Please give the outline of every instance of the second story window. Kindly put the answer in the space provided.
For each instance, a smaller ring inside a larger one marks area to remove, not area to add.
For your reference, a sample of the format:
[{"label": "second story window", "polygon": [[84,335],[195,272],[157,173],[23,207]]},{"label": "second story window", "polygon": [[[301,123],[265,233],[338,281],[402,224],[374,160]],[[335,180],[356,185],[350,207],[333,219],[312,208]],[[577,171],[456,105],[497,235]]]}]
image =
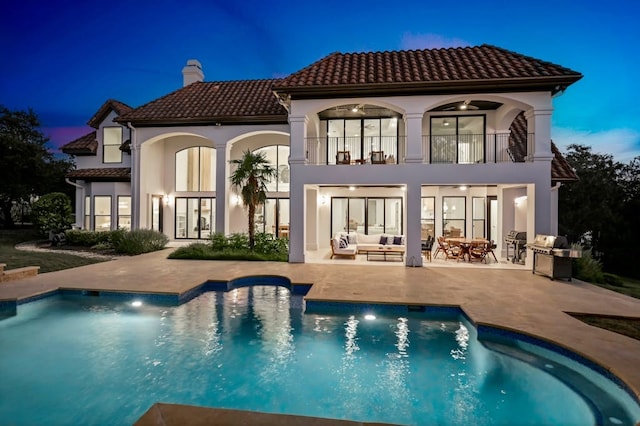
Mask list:
[{"label": "second story window", "polygon": [[175,177],[176,191],[191,191],[195,192],[204,191],[215,191],[216,157],[216,152],[214,148],[201,146],[199,147],[193,147],[178,151],[175,155]]},{"label": "second story window", "polygon": [[334,119],[326,120],[327,150],[327,164],[334,164],[339,161],[338,154],[348,153],[350,160],[362,163],[379,163],[388,162],[393,163],[397,162],[398,144],[398,118],[392,117],[390,118]]},{"label": "second story window", "polygon": [[103,163],[122,163],[122,152],[120,149],[122,142],[122,127],[105,127],[103,130]]}]

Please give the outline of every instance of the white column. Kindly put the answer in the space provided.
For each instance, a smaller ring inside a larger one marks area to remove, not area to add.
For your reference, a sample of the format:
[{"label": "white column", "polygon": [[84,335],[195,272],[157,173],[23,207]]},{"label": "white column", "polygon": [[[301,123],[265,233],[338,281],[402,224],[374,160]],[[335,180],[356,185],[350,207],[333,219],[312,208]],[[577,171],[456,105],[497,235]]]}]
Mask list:
[{"label": "white column", "polygon": [[313,187],[309,186],[306,190],[306,203],[307,203],[305,216],[306,220],[305,243],[306,249],[311,250],[318,250],[318,222],[319,224],[318,215],[319,211],[318,200],[318,187]]},{"label": "white column", "polygon": [[406,254],[405,261],[407,266],[422,266],[421,247],[421,185],[418,183],[408,183],[406,193],[406,204],[407,208],[406,215],[406,232],[405,230]]},{"label": "white column", "polygon": [[141,220],[140,215],[141,208],[140,179],[140,172],[141,162],[140,155],[142,150],[137,141],[135,129],[130,126],[131,132],[131,186],[132,208],[132,220],[131,229],[139,229]]},{"label": "white column", "polygon": [[423,163],[422,140],[422,121],[423,113],[406,113],[404,117],[406,125],[406,148],[405,163]]},{"label": "white column", "polygon": [[304,186],[297,177],[303,172],[304,165],[291,164],[290,205],[290,222],[289,245],[289,263],[305,263],[305,249],[304,245],[305,235],[305,213],[306,207]]},{"label": "white column", "polygon": [[216,185],[215,216],[215,232],[226,234],[226,230],[228,229],[228,219],[229,193],[227,190],[228,186],[229,188],[228,177],[229,168],[226,142],[219,142],[215,144],[216,152]]},{"label": "white column", "polygon": [[528,200],[535,200],[535,204],[529,201],[528,208],[528,217],[533,217],[534,221],[529,220],[527,234],[528,240],[532,241],[536,234],[540,234],[555,235],[552,228],[551,221],[552,216],[551,211],[552,204],[551,199],[552,199],[551,188],[548,183],[531,184],[527,185],[528,196]]},{"label": "white column", "polygon": [[307,133],[307,129],[308,119],[304,116],[289,116],[290,130],[290,149],[289,164],[305,164],[307,159],[305,138]]},{"label": "white column", "polygon": [[546,161],[550,162],[553,158],[553,155],[551,151],[551,119],[552,109],[536,109],[534,110],[530,110],[525,113],[528,125],[528,133],[534,133],[533,161]]}]

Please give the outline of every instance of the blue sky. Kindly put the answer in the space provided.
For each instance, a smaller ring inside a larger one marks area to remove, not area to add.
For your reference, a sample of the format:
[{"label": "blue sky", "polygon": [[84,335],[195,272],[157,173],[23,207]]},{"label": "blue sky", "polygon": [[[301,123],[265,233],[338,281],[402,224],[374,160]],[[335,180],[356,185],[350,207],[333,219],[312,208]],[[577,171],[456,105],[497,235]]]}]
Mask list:
[{"label": "blue sky", "polygon": [[559,0],[528,2],[499,1],[481,2],[380,1],[354,2],[335,1],[303,2],[246,0],[242,2],[157,0],[150,2],[114,0],[107,2],[0,0],[0,104],[12,109],[34,108],[53,144],[61,145],[89,131],[86,122],[107,98],[114,98],[136,107],[179,88],[182,84],[181,70],[188,59],[195,58],[202,63],[207,81],[283,77],[335,51],[352,52],[481,45],[487,43],[569,67],[585,76],[554,101],[552,137],[562,150],[571,142],[592,146],[595,152],[613,154],[616,160],[625,162],[640,154],[640,120],[635,106],[639,93],[635,78],[640,65],[640,2],[629,0],[614,0],[596,3]]}]

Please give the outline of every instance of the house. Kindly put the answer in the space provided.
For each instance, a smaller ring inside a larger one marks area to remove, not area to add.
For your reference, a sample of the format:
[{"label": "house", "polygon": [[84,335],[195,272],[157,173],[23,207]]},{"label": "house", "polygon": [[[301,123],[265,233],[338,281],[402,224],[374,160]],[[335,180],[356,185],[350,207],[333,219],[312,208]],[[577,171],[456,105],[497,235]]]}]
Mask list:
[{"label": "house", "polygon": [[246,231],[246,213],[229,183],[230,162],[247,150],[263,152],[278,171],[278,177],[268,184],[268,199],[255,218],[259,230],[289,236],[291,262],[305,262],[305,253],[312,250],[329,250],[330,237],[342,231],[406,236],[406,264],[421,265],[421,240],[427,236],[454,235],[491,238],[499,244],[498,254],[506,255],[502,239],[511,229],[525,230],[531,241],[536,233],[557,234],[557,203],[560,184],[577,178],[551,141],[552,100],[583,76],[567,68],[490,45],[476,47],[356,53],[334,53],[282,79],[205,82],[200,62],[191,59],[183,69],[183,87],[137,108],[109,99],[88,122],[97,130],[65,145],[62,150],[77,157],[77,168],[68,177],[76,187],[76,226],[87,229],[148,228],[162,231],[173,240],[205,239],[211,231],[229,233]]}]

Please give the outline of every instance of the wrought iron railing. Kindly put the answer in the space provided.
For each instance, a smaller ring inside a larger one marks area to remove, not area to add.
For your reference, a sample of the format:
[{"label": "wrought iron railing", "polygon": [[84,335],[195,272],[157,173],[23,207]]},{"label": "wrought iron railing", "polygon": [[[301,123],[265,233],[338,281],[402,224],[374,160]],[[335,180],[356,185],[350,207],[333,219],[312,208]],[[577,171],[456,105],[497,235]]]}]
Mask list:
[{"label": "wrought iron railing", "polygon": [[[531,161],[534,144],[534,134],[492,133],[488,134],[442,135],[426,135],[422,137],[423,162],[431,164],[464,164],[518,162]],[[346,137],[305,138],[305,151],[308,164],[319,165],[352,164],[397,164],[403,162],[402,155],[404,151],[405,137],[385,136],[365,137],[355,136]]]},{"label": "wrought iron railing", "polygon": [[509,133],[494,133],[488,134],[446,135],[429,135],[423,136],[423,144],[424,162],[434,164],[466,164],[512,162],[522,162],[529,161],[533,148],[534,134],[520,135],[513,135]]},{"label": "wrought iron railing", "polygon": [[305,151],[308,164],[323,165],[348,164],[394,164],[398,163],[400,143],[404,138],[393,136],[355,136],[353,137],[335,137],[313,138],[305,138]]}]

